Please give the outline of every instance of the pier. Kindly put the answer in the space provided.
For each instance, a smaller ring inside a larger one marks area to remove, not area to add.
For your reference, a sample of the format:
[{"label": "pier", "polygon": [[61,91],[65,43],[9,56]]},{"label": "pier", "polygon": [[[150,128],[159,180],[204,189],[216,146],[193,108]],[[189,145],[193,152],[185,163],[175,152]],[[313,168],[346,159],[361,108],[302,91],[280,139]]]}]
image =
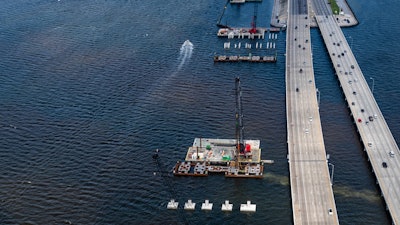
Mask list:
[{"label": "pier", "polygon": [[295,225],[302,224],[339,224],[331,183],[321,125],[316,92],[311,48],[310,31],[311,20],[308,14],[308,4],[306,0],[291,0],[287,3],[289,8],[288,19],[286,50],[286,95],[288,160],[289,165],[293,219]]}]

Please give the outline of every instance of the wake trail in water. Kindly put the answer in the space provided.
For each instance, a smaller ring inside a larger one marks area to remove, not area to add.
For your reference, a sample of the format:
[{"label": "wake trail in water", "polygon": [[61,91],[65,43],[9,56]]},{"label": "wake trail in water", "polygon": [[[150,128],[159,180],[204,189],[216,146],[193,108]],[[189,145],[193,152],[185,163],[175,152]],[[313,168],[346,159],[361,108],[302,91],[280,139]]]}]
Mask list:
[{"label": "wake trail in water", "polygon": [[178,59],[178,63],[179,63],[176,69],[170,75],[158,80],[158,82],[154,83],[144,92],[143,93],[137,100],[136,106],[139,108],[143,109],[143,104],[150,102],[154,103],[158,97],[163,95],[162,92],[164,91],[164,87],[168,85],[169,81],[175,77],[183,67],[184,65],[188,63],[188,62],[192,56],[194,47],[192,43],[188,40],[187,40],[181,45],[180,49],[180,53]]},{"label": "wake trail in water", "polygon": [[[192,56],[194,47],[192,43],[188,39],[180,46],[180,53],[177,61],[178,65],[170,74],[154,82],[143,91],[141,93],[135,100],[132,111],[135,111],[136,116],[145,115],[143,116],[149,117],[149,113],[150,115],[153,110],[151,108],[156,106],[159,102],[164,101],[165,91],[168,86],[171,79],[175,78],[185,64],[187,64]],[[141,125],[135,122],[135,126],[140,127]],[[147,127],[144,123],[141,127]]]},{"label": "wake trail in water", "polygon": [[188,40],[186,40],[182,45],[180,49],[180,54],[179,59],[178,59],[180,63],[179,62],[178,70],[176,71],[180,71],[185,63],[191,58],[193,51],[193,44]]}]

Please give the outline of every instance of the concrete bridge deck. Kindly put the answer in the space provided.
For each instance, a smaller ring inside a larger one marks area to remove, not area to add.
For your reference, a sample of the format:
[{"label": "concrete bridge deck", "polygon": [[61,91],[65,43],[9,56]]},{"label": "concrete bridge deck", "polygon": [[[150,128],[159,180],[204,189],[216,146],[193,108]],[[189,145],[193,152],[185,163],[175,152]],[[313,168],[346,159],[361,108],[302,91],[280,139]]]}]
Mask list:
[{"label": "concrete bridge deck", "polygon": [[323,138],[315,86],[311,47],[310,32],[310,28],[311,20],[308,15],[308,9],[306,0],[289,0],[289,10],[286,49],[286,96],[287,118],[288,142],[288,155],[290,175],[291,191],[294,224],[339,224],[329,173],[328,165]]},{"label": "concrete bridge deck", "polygon": [[393,224],[400,224],[400,188],[400,154],[398,146],[378,106],[365,78],[337,21],[330,11],[325,1],[317,0],[312,0],[313,7],[315,11],[316,21],[320,30],[346,99],[361,138],[375,174],[388,210],[392,219]]},{"label": "concrete bridge deck", "polygon": [[316,19],[330,56],[352,115],[356,124],[357,128],[375,174],[391,217],[394,224],[400,224],[400,154],[398,146],[375,100],[373,95],[344,35],[332,16],[322,15],[317,15]]}]

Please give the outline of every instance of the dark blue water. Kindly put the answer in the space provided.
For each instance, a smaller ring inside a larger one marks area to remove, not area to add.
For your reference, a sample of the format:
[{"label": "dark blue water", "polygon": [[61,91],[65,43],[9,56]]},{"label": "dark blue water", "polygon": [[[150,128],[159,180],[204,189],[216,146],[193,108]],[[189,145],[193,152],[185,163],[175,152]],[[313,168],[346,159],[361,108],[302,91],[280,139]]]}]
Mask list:
[{"label": "dark blue water", "polygon": [[[157,224],[292,224],[286,141],[285,82],[284,72],[285,33],[279,33],[276,44],[279,61],[275,64],[214,64],[211,59],[215,52],[223,52],[223,40],[216,37],[216,24],[225,2],[213,0],[166,1],[66,0],[3,0],[0,5],[0,223],[5,224]],[[317,86],[321,93],[321,115],[327,153],[335,165],[334,191],[341,224],[390,224],[368,163],[362,149],[318,30],[312,30],[314,64]],[[400,137],[400,111],[399,68],[400,45],[396,44],[400,33],[398,22],[400,3],[394,0],[374,1],[349,0],[361,25],[344,30],[367,80],[375,79],[374,94],[395,138]],[[275,160],[275,164],[267,166],[263,180],[227,179],[222,176],[212,176],[205,178],[167,178],[153,173],[157,168],[151,157],[155,148],[159,148],[163,170],[169,171],[177,160],[182,160],[195,137],[229,138],[234,137],[234,78],[238,75],[242,79],[246,138],[261,139],[262,158]],[[230,8],[222,22],[247,27],[251,22],[253,5],[249,5],[239,8]],[[189,198],[198,203],[198,208],[195,212],[167,211],[166,205],[172,195],[182,204]],[[264,1],[259,7],[258,26],[268,26],[272,7],[272,1]],[[238,206],[248,200],[257,204],[257,212],[253,214],[240,214]],[[218,209],[226,198],[235,204],[233,213],[223,213]],[[199,211],[199,204],[208,199],[215,204],[213,212]],[[183,42],[188,39],[195,45],[191,55],[180,50]]]}]

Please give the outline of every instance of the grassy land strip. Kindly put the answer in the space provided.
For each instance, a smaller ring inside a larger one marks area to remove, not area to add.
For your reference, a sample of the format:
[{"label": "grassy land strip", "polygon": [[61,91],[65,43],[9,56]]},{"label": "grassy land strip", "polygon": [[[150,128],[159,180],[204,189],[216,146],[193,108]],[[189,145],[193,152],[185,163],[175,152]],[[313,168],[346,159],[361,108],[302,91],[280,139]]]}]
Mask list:
[{"label": "grassy land strip", "polygon": [[340,9],[336,2],[336,0],[329,0],[329,3],[331,7],[333,14],[338,15],[340,13]]}]

